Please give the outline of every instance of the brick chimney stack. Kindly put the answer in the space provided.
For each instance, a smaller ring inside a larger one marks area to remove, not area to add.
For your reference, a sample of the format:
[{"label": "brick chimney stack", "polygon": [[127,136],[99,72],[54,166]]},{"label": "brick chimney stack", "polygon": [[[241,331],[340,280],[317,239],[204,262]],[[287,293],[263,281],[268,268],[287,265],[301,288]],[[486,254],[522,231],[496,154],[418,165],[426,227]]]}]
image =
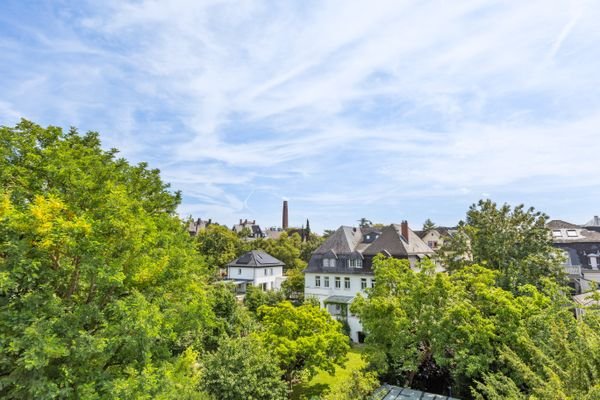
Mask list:
[{"label": "brick chimney stack", "polygon": [[284,200],[283,203],[282,225],[282,227],[284,230],[288,228],[288,201]]},{"label": "brick chimney stack", "polygon": [[401,224],[401,233],[403,237],[408,244],[409,241],[409,235],[408,222],[405,220],[403,220]]}]

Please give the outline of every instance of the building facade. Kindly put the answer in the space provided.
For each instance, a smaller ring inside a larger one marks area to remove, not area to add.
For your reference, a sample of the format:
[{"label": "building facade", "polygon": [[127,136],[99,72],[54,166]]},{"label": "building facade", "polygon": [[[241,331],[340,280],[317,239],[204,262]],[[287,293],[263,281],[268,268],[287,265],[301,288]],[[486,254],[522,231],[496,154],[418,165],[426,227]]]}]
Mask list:
[{"label": "building facade", "polygon": [[600,232],[582,226],[559,220],[553,220],[546,224],[552,235],[553,245],[557,248],[562,250],[566,260],[564,264],[565,271],[569,276],[571,283],[576,293],[581,293],[589,291],[592,286],[592,282],[600,283]]},{"label": "building facade", "polygon": [[244,254],[235,260],[227,264],[227,276],[226,281],[232,281],[236,286],[236,292],[244,295],[249,285],[259,287],[263,290],[281,290],[281,284],[285,278],[283,274],[284,263],[265,252],[261,250],[254,250]]},{"label": "building facade", "polygon": [[430,248],[408,227],[408,223],[405,221],[400,224],[393,224],[380,229],[342,226],[325,241],[312,255],[308,266],[305,270],[305,297],[313,297],[319,300],[321,306],[325,308],[335,317],[347,325],[351,339],[356,342],[362,342],[364,335],[359,319],[351,313],[349,307],[356,295],[375,285],[375,279],[372,268],[372,260],[378,254],[401,259],[407,259],[413,267],[422,259],[433,255],[434,251]]}]

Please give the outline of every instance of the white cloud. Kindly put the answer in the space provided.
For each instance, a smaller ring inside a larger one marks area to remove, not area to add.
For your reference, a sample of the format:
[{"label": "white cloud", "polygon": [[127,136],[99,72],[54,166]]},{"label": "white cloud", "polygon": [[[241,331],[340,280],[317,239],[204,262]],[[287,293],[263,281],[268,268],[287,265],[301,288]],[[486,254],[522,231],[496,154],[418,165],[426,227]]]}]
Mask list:
[{"label": "white cloud", "polygon": [[[29,74],[19,75],[0,103],[0,113],[10,116],[29,115],[47,121],[53,118],[104,132],[108,145],[121,148],[133,160],[148,159],[163,171],[163,176],[189,197],[182,210],[227,217],[247,212],[265,213],[261,205],[280,201],[282,197],[327,208],[397,201],[421,196],[435,198],[524,189],[538,178],[538,190],[548,190],[547,177],[598,184],[598,174],[580,160],[595,158],[593,144],[600,119],[599,60],[598,56],[600,4],[587,1],[541,1],[515,2],[468,0],[455,2],[409,1],[344,2],[176,1],[168,2],[144,0],[92,4],[79,23],[60,25],[51,33],[36,25],[18,27],[33,38],[20,54],[14,40],[3,39],[0,44],[18,65],[33,65]],[[28,52],[48,56],[48,62],[28,64]],[[39,93],[39,101],[26,98],[28,93]]]}]

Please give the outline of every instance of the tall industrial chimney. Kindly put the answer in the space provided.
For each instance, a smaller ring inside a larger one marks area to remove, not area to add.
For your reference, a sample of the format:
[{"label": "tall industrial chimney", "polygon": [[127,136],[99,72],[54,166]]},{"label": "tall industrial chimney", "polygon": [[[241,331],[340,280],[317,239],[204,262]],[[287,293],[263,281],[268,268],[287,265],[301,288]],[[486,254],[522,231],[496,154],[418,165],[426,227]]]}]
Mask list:
[{"label": "tall industrial chimney", "polygon": [[282,223],[282,227],[284,230],[288,228],[288,201],[284,199],[283,204]]}]

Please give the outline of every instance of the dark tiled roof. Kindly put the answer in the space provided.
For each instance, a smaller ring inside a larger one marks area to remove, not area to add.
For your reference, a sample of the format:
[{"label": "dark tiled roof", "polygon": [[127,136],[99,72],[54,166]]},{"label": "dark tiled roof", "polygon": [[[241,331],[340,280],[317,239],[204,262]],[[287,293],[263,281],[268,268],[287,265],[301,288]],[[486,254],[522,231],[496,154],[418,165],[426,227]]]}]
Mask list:
[{"label": "dark tiled roof", "polygon": [[550,220],[546,225],[547,228],[552,229],[571,229],[580,228],[580,226],[575,224],[570,223],[562,220]]},{"label": "dark tiled roof", "polygon": [[424,255],[433,254],[433,250],[424,243],[412,230],[408,229],[408,242],[401,234],[401,225],[394,224],[384,228],[381,235],[369,246],[364,250],[363,254],[366,256],[373,256],[380,253],[387,253],[394,257],[406,257],[410,255]]},{"label": "dark tiled roof", "polygon": [[362,233],[360,229],[347,226],[342,226],[335,231],[322,245],[313,252],[313,254],[324,254],[330,251],[333,251],[337,254],[347,254],[353,252],[356,247],[362,240]]},{"label": "dark tiled roof", "polygon": [[235,260],[227,264],[227,266],[236,267],[254,267],[277,266],[284,266],[283,262],[275,258],[269,254],[261,250],[253,250],[244,254]]}]

